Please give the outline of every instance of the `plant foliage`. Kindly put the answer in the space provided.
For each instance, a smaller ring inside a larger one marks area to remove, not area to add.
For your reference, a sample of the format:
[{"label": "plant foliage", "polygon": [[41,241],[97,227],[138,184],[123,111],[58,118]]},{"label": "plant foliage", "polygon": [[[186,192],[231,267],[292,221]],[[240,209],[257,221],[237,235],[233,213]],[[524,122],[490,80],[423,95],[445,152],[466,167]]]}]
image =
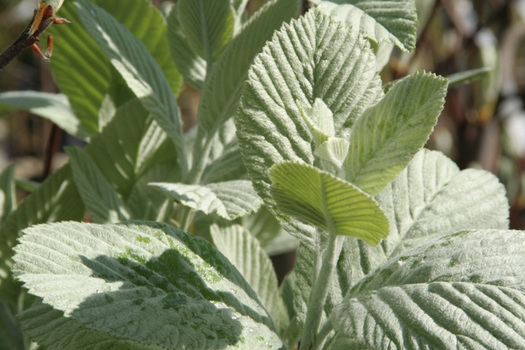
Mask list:
[{"label": "plant foliage", "polygon": [[[417,16],[414,1],[319,1],[306,13],[299,16],[297,0],[269,0],[252,15],[247,15],[245,0],[180,0],[166,17],[145,0],[66,1],[60,12],[74,22],[50,65],[62,95],[5,92],[0,99],[5,108],[27,108],[88,142],[85,148],[68,148],[69,163],[52,175],[19,204],[15,204],[13,167],[0,174],[0,343],[22,350],[41,346],[52,349],[294,349],[300,341],[301,349],[386,349],[525,348],[524,232],[508,230],[508,205],[503,186],[488,172],[470,169],[462,171],[441,153],[423,149],[444,106],[449,81],[456,84],[478,73],[468,72],[448,79],[421,71],[384,86],[378,72],[393,45],[409,53],[415,46]],[[202,93],[196,126],[183,125],[177,102],[182,77]],[[267,252],[298,246],[295,267],[280,287]]]}]

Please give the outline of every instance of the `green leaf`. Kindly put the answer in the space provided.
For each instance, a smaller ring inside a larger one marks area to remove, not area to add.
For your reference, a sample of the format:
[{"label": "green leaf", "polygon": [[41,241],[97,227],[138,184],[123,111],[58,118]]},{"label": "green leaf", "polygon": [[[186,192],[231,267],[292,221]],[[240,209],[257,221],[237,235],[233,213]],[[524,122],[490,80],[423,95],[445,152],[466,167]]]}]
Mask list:
[{"label": "green leaf", "polygon": [[[70,20],[71,24],[60,26],[51,26],[48,31],[55,36],[55,49],[50,64],[55,79],[62,93],[66,95],[76,116],[85,130],[91,135],[98,131],[98,111],[112,82],[112,77],[110,71],[110,63],[99,46],[82,25],[81,16],[77,16],[76,1],[66,1],[61,9],[60,15]],[[181,79],[167,50],[166,25],[161,13],[147,0],[99,0],[94,1],[113,15],[146,45],[167,77],[174,92],[178,92],[181,84]],[[75,73],[71,75],[71,67],[75,67]],[[126,11],[121,10],[126,7]]]},{"label": "green leaf", "polygon": [[[173,61],[170,54],[166,48],[168,46],[167,31],[167,23],[162,13],[149,0],[96,0],[94,3],[109,13],[143,43],[157,63],[168,81],[174,94],[177,95],[182,85],[182,78]],[[121,10],[125,7],[126,11]]]},{"label": "green leaf", "polygon": [[423,147],[431,133],[444,104],[444,100],[447,89],[447,80],[432,74],[418,73],[402,80],[392,87],[381,101],[376,105],[368,109],[352,130],[350,141],[350,149],[344,166],[346,171],[346,179],[371,195],[377,194],[389,183],[394,180],[398,173],[406,167],[414,155]]},{"label": "green leaf", "polygon": [[[69,20],[71,24],[58,26],[54,25],[49,28],[48,32],[55,37],[53,56],[49,63],[54,78],[61,92],[66,95],[73,111],[83,128],[90,136],[98,132],[98,112],[110,83],[110,77],[109,62],[98,45],[82,26],[73,1],[66,1],[60,10],[60,15]],[[71,67],[76,67],[73,75]]]},{"label": "green leaf", "polygon": [[212,65],[231,38],[234,30],[235,16],[234,11],[230,4],[230,0],[217,0],[213,1],[197,0],[180,0],[177,5],[179,20],[186,39],[193,51],[206,60],[208,67]]},{"label": "green leaf", "polygon": [[339,137],[347,136],[349,130],[366,109],[377,102],[382,95],[381,80],[375,70],[374,55],[367,41],[359,37],[342,24],[335,22],[325,15],[312,8],[304,17],[283,26],[257,57],[249,72],[248,79],[243,89],[241,104],[236,117],[239,143],[245,164],[256,190],[270,208],[274,207],[270,193],[270,181],[268,169],[274,164],[284,161],[302,161],[308,164],[313,164],[315,160],[314,151],[315,146],[311,132],[301,114],[299,106],[307,105],[312,106],[317,97],[333,112],[335,135]]},{"label": "green leaf", "polygon": [[521,231],[482,230],[462,232],[446,236],[394,258],[355,287],[349,297],[335,311],[330,318],[335,330],[358,341],[361,347],[374,348],[383,348],[385,344],[396,344],[396,348],[427,348],[452,349],[461,348],[494,349],[521,348],[525,347],[524,301],[525,233]]},{"label": "green leaf", "polygon": [[206,77],[206,61],[192,50],[183,32],[179,18],[177,3],[172,8],[172,9],[167,19],[168,33],[168,40],[170,52],[178,68],[185,80],[195,88],[202,91]]},{"label": "green leaf", "polygon": [[76,5],[83,14],[82,21],[88,30],[110,59],[113,65],[128,84],[130,88],[141,101],[145,109],[149,111],[162,128],[172,139],[177,149],[178,159],[182,172],[187,170],[182,132],[182,124],[173,93],[165,76],[144,45],[125,28],[117,22],[107,12],[85,0],[80,0]]},{"label": "green leaf", "polygon": [[351,184],[309,165],[290,162],[275,164],[270,171],[270,176],[273,182],[271,192],[279,210],[286,214],[294,217],[323,229],[329,233],[352,237],[361,239],[374,246],[378,244],[380,240],[388,235],[388,223],[387,219],[375,201],[357,188]]},{"label": "green leaf", "polygon": [[[71,176],[69,167],[65,166],[53,174],[34,192],[20,203],[15,211],[10,214],[0,226],[0,273],[4,276],[9,275],[10,266],[12,262],[11,258],[14,253],[12,249],[16,245],[20,230],[36,224],[55,221],[72,220],[81,220],[84,213],[84,208],[82,202],[75,186],[71,180]],[[0,279],[1,287],[3,287],[4,280]]]},{"label": "green leaf", "polygon": [[256,55],[261,51],[263,46],[283,23],[289,20],[297,13],[298,5],[298,0],[274,0],[269,2],[253,15],[243,27],[240,33],[230,42],[217,62],[205,87],[199,109],[199,125],[207,135],[212,135],[230,118],[234,115],[239,103],[241,88],[246,78],[249,69]]},{"label": "green leaf", "polygon": [[489,74],[493,69],[489,67],[482,67],[484,68],[473,69],[452,74],[446,77],[449,82],[448,84],[449,88],[456,87],[461,85],[470,83],[479,79],[481,79]]},{"label": "green leaf", "polygon": [[90,156],[100,169],[104,176],[126,201],[129,196],[133,187],[140,178],[154,166],[161,163],[169,163],[172,168],[172,177],[156,179],[160,181],[177,180],[178,175],[176,161],[176,153],[172,144],[166,134],[150,116],[136,98],[122,105],[116,110],[113,118],[104,128],[101,133],[93,137],[86,150]]},{"label": "green leaf", "polygon": [[0,350],[21,350],[25,349],[24,344],[24,337],[21,330],[18,322],[15,316],[8,306],[4,301],[0,301]]},{"label": "green leaf", "polygon": [[[209,349],[213,348],[230,349],[248,346],[254,347],[280,348],[282,344],[266,311],[255,293],[232,264],[207,241],[185,233],[167,225],[156,223],[131,223],[123,225],[102,225],[75,223],[62,223],[38,226],[25,230],[17,249],[15,273],[32,294],[42,297],[44,302],[63,314],[60,318],[61,322],[75,321],[79,326],[72,331],[79,337],[86,331],[104,332],[114,340],[127,341],[139,345],[162,347],[168,349]],[[61,334],[51,327],[45,336],[56,341]],[[93,337],[91,341],[95,344],[99,341]],[[66,345],[63,349],[76,349]]]},{"label": "green leaf", "polygon": [[179,183],[151,183],[150,185],[157,187],[183,205],[195,210],[199,210],[209,215],[214,214],[226,220],[232,220],[249,214],[258,210],[262,204],[261,200],[254,191],[250,181],[244,180],[237,180],[218,183],[212,183],[205,185],[190,185]]},{"label": "green leaf", "polygon": [[119,339],[105,332],[87,329],[79,322],[73,319],[65,318],[63,312],[54,309],[47,305],[37,301],[30,308],[19,315],[19,318],[24,328],[24,334],[28,335],[33,339],[38,339],[39,344],[47,347],[51,349],[100,350],[113,350],[117,349],[136,350],[161,350],[166,349],[156,346],[147,346],[144,344],[124,339]]},{"label": "green leaf", "polygon": [[66,96],[61,94],[56,94],[32,91],[13,91],[11,92],[0,93],[0,107],[12,107],[10,108],[0,108],[0,112],[10,109],[23,109],[49,120],[68,133],[81,139],[85,139],[90,135],[84,128],[73,112]]},{"label": "green leaf", "polygon": [[90,158],[85,151],[77,147],[72,147],[67,149],[67,153],[70,158],[70,164],[74,181],[84,204],[93,221],[97,223],[113,223],[129,219],[129,215],[124,207],[122,199],[112,186],[108,182],[94,162]]},{"label": "green leaf", "polygon": [[0,224],[2,224],[6,218],[16,207],[15,185],[14,178],[14,174],[15,168],[13,164],[2,171],[0,175]]},{"label": "green leaf", "polygon": [[391,42],[401,49],[406,52],[410,52],[415,48],[416,38],[417,11],[414,0],[381,0],[375,1],[353,0],[331,0],[329,1],[316,1],[319,3],[318,8],[322,11],[330,15],[343,21],[349,25],[359,28],[363,35],[368,38],[379,44],[383,42]]},{"label": "green leaf", "polygon": [[257,239],[241,226],[237,225],[223,225],[213,224],[210,228],[210,232],[213,242],[217,249],[227,257],[242,275],[254,290],[260,299],[269,311],[277,325],[277,329],[284,330],[288,322],[288,316],[282,299],[279,291],[277,278],[274,267],[268,255],[261,247]]}]

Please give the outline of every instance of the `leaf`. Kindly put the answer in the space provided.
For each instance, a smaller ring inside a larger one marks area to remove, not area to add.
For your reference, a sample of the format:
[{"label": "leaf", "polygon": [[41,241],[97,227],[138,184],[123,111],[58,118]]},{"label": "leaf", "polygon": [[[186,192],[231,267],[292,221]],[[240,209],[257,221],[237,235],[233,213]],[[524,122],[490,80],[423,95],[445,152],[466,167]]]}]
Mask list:
[{"label": "leaf", "polygon": [[230,42],[217,62],[205,86],[199,108],[199,114],[198,118],[199,126],[208,135],[213,135],[227,120],[233,116],[239,104],[241,88],[246,78],[249,69],[255,57],[262,49],[264,45],[284,22],[289,20],[297,13],[298,5],[298,0],[274,0],[269,2],[253,15],[243,27],[239,34]]},{"label": "leaf", "polygon": [[237,225],[223,225],[213,224],[210,228],[210,233],[215,247],[229,259],[254,290],[260,299],[269,311],[277,325],[277,329],[284,330],[288,322],[288,316],[282,299],[280,295],[276,273],[272,263],[268,255],[261,247],[257,239],[241,226]]},{"label": "leaf", "polygon": [[[91,135],[98,131],[98,111],[112,82],[112,77],[110,73],[110,63],[99,46],[82,25],[81,16],[77,16],[76,2],[66,1],[59,14],[72,22],[64,26],[51,26],[49,32],[56,37],[55,48],[50,65],[55,79],[62,93],[66,95],[76,116],[86,131]],[[174,93],[178,92],[182,80],[165,48],[167,45],[165,21],[159,11],[146,0],[98,0],[94,2],[107,10],[144,42],[169,80]],[[72,75],[71,67],[75,67],[75,71]],[[126,11],[121,10],[126,7]]]},{"label": "leaf", "polygon": [[31,113],[49,120],[68,133],[81,139],[85,139],[89,136],[89,132],[84,128],[73,112],[66,96],[61,94],[56,94],[33,91],[12,91],[8,92],[0,93],[0,106],[10,107],[12,108],[0,108],[0,113],[4,110],[14,108],[27,110]]},{"label": "leaf", "polygon": [[350,183],[343,181],[329,173],[323,172],[314,167],[298,163],[286,162],[274,165],[270,171],[270,176],[273,182],[271,192],[279,210],[288,215],[294,216],[302,221],[316,226],[332,234],[347,236],[361,239],[374,246],[378,244],[380,240],[388,235],[388,221],[375,201]]},{"label": "leaf", "polygon": [[[109,62],[97,44],[82,26],[73,1],[66,1],[60,11],[60,16],[68,19],[72,24],[60,26],[51,26],[48,31],[55,39],[53,56],[49,63],[54,78],[61,92],[66,95],[73,111],[83,128],[90,136],[98,131],[98,112],[110,83]],[[75,67],[75,71],[72,75],[71,67]]]},{"label": "leaf", "polygon": [[238,180],[204,185],[190,185],[179,183],[151,183],[150,185],[156,187],[176,200],[183,205],[193,209],[203,211],[206,215],[214,214],[226,220],[232,220],[249,214],[258,210],[262,203],[261,199],[256,194],[250,182],[246,180]]},{"label": "leaf", "polygon": [[348,25],[358,27],[364,36],[372,40],[377,43],[386,42],[391,42],[401,49],[406,52],[410,52],[415,48],[416,36],[417,13],[414,1],[398,0],[381,0],[375,1],[353,0],[336,0],[334,1],[317,1],[319,10],[324,12],[347,23]]},{"label": "leaf", "polygon": [[230,0],[217,0],[213,1],[195,0],[182,0],[178,2],[177,9],[180,23],[186,39],[193,51],[206,60],[208,66],[211,66],[233,35],[235,19],[234,11],[230,4]]},{"label": "leaf", "polygon": [[[136,345],[163,347],[167,349],[191,349],[216,348],[231,349],[248,344],[253,347],[280,348],[281,344],[267,313],[254,292],[233,265],[207,241],[185,233],[167,225],[156,223],[131,223],[120,225],[103,225],[72,223],[62,223],[37,226],[26,230],[17,249],[15,272],[31,293],[43,298],[43,302],[62,312],[61,322],[75,321],[79,325],[73,330],[78,337],[86,330],[106,333],[111,339],[129,342]],[[52,327],[46,336],[55,340],[60,334]],[[99,341],[94,337],[90,340],[95,344]],[[57,290],[56,284],[64,287]],[[25,325],[32,320],[26,318]]]},{"label": "leaf", "polygon": [[178,173],[176,163],[176,152],[166,134],[150,116],[137,99],[133,99],[119,107],[115,112],[113,119],[104,128],[101,133],[93,137],[90,143],[86,148],[87,152],[106,178],[122,197],[126,201],[137,181],[156,164],[169,163],[172,168],[172,176],[157,181],[177,180]]},{"label": "leaf", "polygon": [[[168,81],[174,94],[177,95],[180,90],[182,83],[182,78],[173,61],[170,54],[166,49],[168,45],[167,32],[167,23],[161,11],[149,1],[145,0],[96,0],[94,3],[109,13],[143,43],[157,63]],[[126,11],[121,10],[125,7]]]},{"label": "leaf", "polygon": [[427,150],[423,150],[416,155],[407,168],[399,174],[395,181],[384,189],[376,198],[379,204],[388,217],[391,225],[390,237],[383,243],[383,248],[388,255],[393,254],[395,249],[399,250],[419,244],[432,236],[448,234],[467,229],[507,229],[509,224],[508,218],[509,206],[504,187],[495,176],[488,172],[481,170],[469,169],[460,172],[456,165],[441,153]]},{"label": "leaf", "polygon": [[110,185],[94,162],[90,158],[85,151],[77,147],[71,147],[66,151],[70,159],[70,164],[74,181],[84,204],[93,221],[97,223],[113,223],[129,219],[129,215],[124,207],[122,199],[111,185]]},{"label": "leaf", "polygon": [[[69,167],[65,166],[53,174],[34,192],[20,203],[15,211],[14,211],[4,220],[0,226],[0,273],[4,276],[8,276],[12,262],[13,248],[16,245],[20,230],[33,225],[46,222],[69,220],[78,220],[82,219],[84,212],[84,208],[75,186],[71,180],[71,176]],[[0,279],[2,289],[5,280]]]},{"label": "leaf", "polygon": [[147,346],[144,344],[124,339],[118,339],[104,332],[100,331],[92,330],[82,327],[81,323],[73,319],[69,319],[65,318],[63,312],[52,309],[50,306],[37,301],[30,308],[19,315],[19,318],[24,327],[24,333],[34,339],[38,339],[39,344],[47,347],[51,349],[100,350],[113,350],[117,349],[136,350],[160,350],[163,348],[156,346]]},{"label": "leaf", "polygon": [[524,285],[525,247],[524,232],[497,230],[463,231],[443,237],[393,259],[354,288],[350,297],[341,304],[332,315],[331,320],[336,331],[358,340],[360,345],[371,348],[383,348],[386,343],[398,348],[429,348],[452,349],[461,348],[494,349],[525,348],[525,304]]},{"label": "leaf", "polygon": [[405,78],[392,87],[381,101],[376,105],[367,110],[352,130],[350,139],[351,143],[344,167],[346,171],[346,179],[371,195],[377,194],[389,183],[394,180],[398,173],[406,167],[414,155],[423,147],[431,133],[444,104],[444,100],[447,89],[447,80],[432,74],[422,73],[418,73]]},{"label": "leaf", "polygon": [[334,304],[340,302],[348,290],[360,279],[382,265],[390,258],[409,248],[423,244],[430,239],[468,229],[507,229],[509,207],[504,187],[495,176],[485,171],[469,169],[460,172],[456,164],[441,153],[423,149],[413,158],[408,167],[399,174],[397,178],[380,193],[375,198],[388,218],[390,225],[390,233],[380,246],[372,248],[361,242],[346,241],[338,265],[338,282],[342,293],[338,296],[333,295]]},{"label": "leaf", "polygon": [[172,138],[177,150],[179,164],[183,172],[187,170],[182,132],[182,124],[176,103],[170,86],[163,73],[151,55],[142,43],[105,11],[85,0],[80,0],[76,5],[83,14],[82,21],[86,28],[105,52],[114,66],[128,84],[130,88],[141,101],[145,109],[149,111],[166,133]]},{"label": "leaf", "polygon": [[24,344],[24,340],[22,332],[18,323],[14,315],[8,306],[4,301],[0,301],[0,350],[20,350],[25,349]]},{"label": "leaf", "polygon": [[487,75],[493,70],[489,67],[482,67],[484,68],[473,69],[452,74],[446,77],[449,82],[449,88],[456,87],[465,84],[467,84],[482,78]]},{"label": "leaf", "polygon": [[15,169],[14,165],[9,166],[0,173],[0,226],[6,218],[16,207],[15,185],[14,178],[14,173]]},{"label": "leaf", "polygon": [[374,55],[367,41],[361,38],[341,24],[333,21],[327,16],[312,8],[304,17],[283,26],[257,57],[249,72],[247,81],[243,88],[241,103],[236,116],[237,133],[242,155],[255,189],[271,209],[274,205],[270,193],[270,180],[268,170],[272,165],[284,161],[302,161],[308,164],[314,164],[314,142],[310,131],[302,116],[298,105],[313,105],[316,98],[321,99],[333,114],[335,131],[336,136],[345,136],[355,122],[367,108],[377,102],[382,95],[381,81],[375,70]]},{"label": "leaf", "polygon": [[175,3],[167,19],[168,33],[168,42],[171,55],[178,68],[185,80],[195,88],[202,91],[206,77],[206,61],[194,52],[190,46],[183,32],[179,18],[177,3],[176,5]]}]

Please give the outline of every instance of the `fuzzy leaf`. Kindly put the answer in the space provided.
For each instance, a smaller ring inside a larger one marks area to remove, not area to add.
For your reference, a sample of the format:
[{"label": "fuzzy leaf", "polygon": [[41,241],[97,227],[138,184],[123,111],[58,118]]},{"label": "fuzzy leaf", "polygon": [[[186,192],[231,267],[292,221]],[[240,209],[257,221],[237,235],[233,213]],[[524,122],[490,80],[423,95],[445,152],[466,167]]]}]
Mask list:
[{"label": "fuzzy leaf", "polygon": [[359,28],[363,35],[377,43],[388,42],[393,43],[405,52],[410,52],[415,48],[416,36],[417,13],[414,0],[380,0],[376,1],[354,0],[331,0],[329,1],[319,1],[318,8],[322,11],[343,21],[349,25]]},{"label": "fuzzy leaf", "polygon": [[321,228],[328,232],[361,239],[374,246],[378,244],[380,240],[388,235],[388,221],[374,200],[354,186],[326,172],[322,172],[314,167],[298,163],[287,162],[274,165],[270,171],[270,176],[272,180],[271,193],[280,211]]},{"label": "fuzzy leaf", "polygon": [[525,348],[525,273],[525,231],[482,230],[463,232],[442,237],[416,249],[407,252],[393,259],[353,288],[351,295],[333,313],[331,319],[336,331],[356,340],[361,347],[374,348],[384,348],[388,344],[395,349],[422,348],[454,349],[461,348],[492,349]]},{"label": "fuzzy leaf", "polygon": [[202,211],[206,214],[214,214],[226,220],[233,220],[239,217],[245,216],[258,210],[262,203],[261,199],[256,194],[250,182],[246,180],[237,180],[218,183],[213,183],[205,185],[190,185],[178,183],[151,183],[150,185],[155,186],[183,205],[193,209]]},{"label": "fuzzy leaf", "polygon": [[245,164],[257,192],[270,207],[274,206],[270,193],[270,180],[268,171],[274,164],[284,161],[301,161],[308,164],[314,164],[314,143],[311,131],[301,115],[300,106],[308,105],[312,106],[317,97],[333,112],[335,135],[341,137],[345,136],[355,122],[369,106],[377,102],[382,95],[381,81],[375,70],[374,55],[367,41],[359,37],[343,25],[316,10],[312,9],[304,16],[282,27],[257,57],[249,72],[247,81],[243,89],[241,104],[236,117],[239,143]]},{"label": "fuzzy leaf", "polygon": [[389,238],[383,243],[383,248],[388,256],[399,250],[416,245],[432,236],[448,234],[467,229],[507,229],[509,224],[508,216],[509,206],[504,187],[495,176],[488,172],[482,170],[468,169],[460,172],[456,164],[439,152],[422,150],[414,158],[406,169],[400,173],[396,180],[384,189],[376,198],[389,219],[391,227]]},{"label": "fuzzy leaf", "polygon": [[[110,339],[128,341],[133,344],[170,349],[230,349],[249,346],[253,347],[280,348],[282,344],[267,313],[255,293],[231,263],[208,242],[163,224],[139,222],[122,225],[101,225],[77,223],[64,223],[36,226],[25,231],[17,248],[15,273],[33,295],[41,296],[44,302],[63,314],[57,316],[64,322],[76,322],[78,326],[71,330],[79,337],[86,331],[104,332]],[[62,335],[54,327],[45,334],[37,336],[35,340],[47,336],[49,343]],[[86,332],[94,345],[99,341],[92,332]],[[65,344],[64,349],[77,349]],[[31,322],[30,318],[25,320],[26,325]]]},{"label": "fuzzy leaf", "polygon": [[345,162],[346,178],[364,191],[372,195],[379,193],[387,184],[394,180],[398,173],[405,168],[416,153],[423,147],[431,133],[444,104],[444,100],[447,90],[447,80],[432,74],[418,73],[407,77],[395,84],[378,104],[367,110],[352,130],[350,148]]}]

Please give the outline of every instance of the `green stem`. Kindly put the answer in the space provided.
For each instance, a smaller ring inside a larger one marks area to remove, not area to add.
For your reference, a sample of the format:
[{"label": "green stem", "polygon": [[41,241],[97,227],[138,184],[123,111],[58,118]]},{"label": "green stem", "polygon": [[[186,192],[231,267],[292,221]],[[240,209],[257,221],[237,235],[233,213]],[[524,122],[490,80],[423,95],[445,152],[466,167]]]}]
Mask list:
[{"label": "green stem", "polygon": [[301,350],[310,350],[317,349],[317,344],[319,325],[323,314],[323,310],[330,286],[330,281],[336,266],[342,247],[343,239],[334,233],[330,233],[328,239],[328,244],[324,252],[319,272],[315,279],[314,285],[309,298],[306,317],[305,326],[301,339]]},{"label": "green stem", "polygon": [[318,349],[322,349],[326,339],[330,333],[333,329],[333,325],[329,319],[325,321],[321,327],[317,337],[315,346],[314,348]]}]

